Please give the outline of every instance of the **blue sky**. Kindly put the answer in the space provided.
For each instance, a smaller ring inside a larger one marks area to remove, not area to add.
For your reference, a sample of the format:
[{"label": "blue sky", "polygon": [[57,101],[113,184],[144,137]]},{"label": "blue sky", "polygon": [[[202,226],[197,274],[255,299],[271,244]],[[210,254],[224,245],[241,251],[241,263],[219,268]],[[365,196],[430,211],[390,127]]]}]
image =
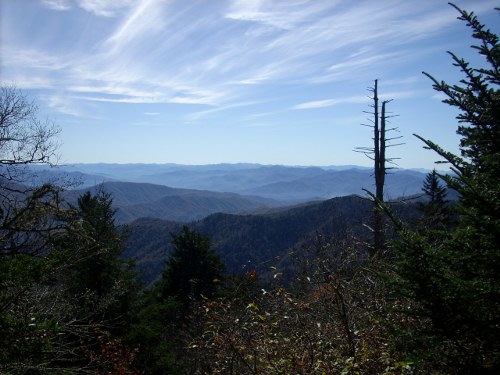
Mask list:
[{"label": "blue sky", "polygon": [[[450,151],[457,151],[455,111],[442,103],[422,70],[450,83],[458,82],[461,77],[445,51],[450,50],[473,62],[480,63],[475,52],[469,48],[472,38],[466,25],[456,19],[457,13],[446,1],[436,0],[113,0],[1,0],[0,80],[23,90],[39,104],[41,116],[50,118],[61,127],[61,162],[158,163],[200,164],[249,162],[292,165],[370,165],[371,161],[352,149],[371,144],[371,130],[360,125],[367,122],[370,101],[367,89],[379,78],[379,95],[385,99],[393,99],[388,109],[398,116],[391,119],[392,125],[399,128],[405,145],[390,149],[390,156],[402,158],[397,163],[404,168],[432,168],[437,155],[425,150],[412,132],[431,139]],[[466,10],[473,10],[493,31],[498,31],[497,0],[455,1]]]}]

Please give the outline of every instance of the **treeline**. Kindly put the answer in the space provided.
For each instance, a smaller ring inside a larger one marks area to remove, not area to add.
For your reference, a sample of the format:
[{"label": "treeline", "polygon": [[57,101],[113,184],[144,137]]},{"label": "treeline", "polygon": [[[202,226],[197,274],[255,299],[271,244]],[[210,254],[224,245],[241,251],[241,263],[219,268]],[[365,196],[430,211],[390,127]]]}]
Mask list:
[{"label": "treeline", "polygon": [[[341,238],[321,234],[292,253],[294,276],[284,284],[282,271],[270,262],[268,279],[251,267],[241,274],[229,276],[206,235],[185,226],[170,236],[174,251],[166,262],[160,281],[146,289],[138,280],[134,264],[123,257],[123,235],[115,223],[111,197],[106,192],[84,193],[73,207],[60,199],[62,189],[49,184],[31,187],[24,165],[52,162],[56,146],[53,141],[58,129],[37,119],[36,106],[14,87],[3,87],[0,98],[0,372],[8,374],[256,374],[497,374],[500,369],[500,274],[500,89],[500,49],[497,36],[485,28],[473,14],[457,9],[478,42],[474,49],[484,58],[484,66],[472,69],[467,62],[451,53],[453,62],[465,75],[458,85],[449,85],[430,76],[435,89],[446,96],[444,102],[459,109],[460,156],[449,153],[431,141],[418,137],[452,167],[453,175],[428,174],[422,190],[427,199],[421,203],[418,221],[407,224],[385,202],[374,195],[374,207],[382,213],[387,227],[396,237],[383,236],[385,243],[368,243],[355,234]],[[450,206],[445,195],[448,187],[459,193],[458,203]]]}]

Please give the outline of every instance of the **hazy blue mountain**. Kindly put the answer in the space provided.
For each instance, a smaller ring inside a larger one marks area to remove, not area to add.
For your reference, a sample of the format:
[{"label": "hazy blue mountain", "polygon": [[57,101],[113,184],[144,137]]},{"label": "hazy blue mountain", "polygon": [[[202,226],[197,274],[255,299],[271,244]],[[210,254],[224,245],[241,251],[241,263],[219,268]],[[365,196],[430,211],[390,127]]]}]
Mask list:
[{"label": "hazy blue mountain", "polygon": [[[349,169],[345,170],[324,170],[312,176],[301,177],[290,181],[280,181],[241,191],[241,193],[257,195],[277,199],[281,198],[287,200],[304,201],[314,199],[325,199],[353,194],[363,194],[363,189],[374,190],[373,177],[370,170],[354,169]],[[401,170],[388,175],[386,183],[386,195],[388,199],[404,196],[408,196],[416,194],[421,191],[421,186],[424,175],[421,173],[411,171]]]},{"label": "hazy blue mountain", "polygon": [[119,180],[109,175],[98,173],[92,173],[92,171],[70,166],[57,166],[51,167],[44,165],[30,165],[29,167],[31,178],[34,184],[39,185],[48,182],[70,189],[74,189],[92,186],[108,181],[112,181]]},{"label": "hazy blue mountain", "polygon": [[156,183],[185,188],[196,188],[215,191],[235,192],[239,193],[271,183],[290,181],[300,178],[310,178],[324,171],[320,168],[316,167],[301,168],[297,167],[271,166],[257,166],[253,168],[239,169],[224,169],[226,168],[195,170],[183,169],[175,170],[161,174],[145,176],[143,178]]},{"label": "hazy blue mountain", "polygon": [[[319,199],[325,199],[352,194],[363,194],[362,188],[374,190],[372,169],[350,166],[307,167],[249,164],[182,165],[172,164],[77,164],[59,167],[60,173],[79,173],[87,187],[91,181],[103,182],[112,180],[132,182],[149,183],[177,188],[216,191],[260,196],[290,203],[296,203]],[[388,175],[386,187],[387,197],[407,196],[419,193],[425,174],[414,170],[397,170]]]},{"label": "hazy blue mountain", "polygon": [[[363,188],[373,191],[373,178],[369,169],[324,169],[316,167],[301,168],[295,167],[267,166],[253,169],[231,171],[223,170],[200,171],[195,173],[187,170],[178,170],[154,176],[147,176],[148,179],[157,183],[184,188],[192,188],[197,187],[205,190],[236,192],[242,194],[257,195],[278,200],[294,202],[301,202],[318,199],[325,199],[353,194],[361,194]],[[424,174],[416,172],[401,170],[387,176],[386,190],[388,198],[406,195],[411,195],[419,193]]]},{"label": "hazy blue mountain", "polygon": [[284,204],[273,200],[255,196],[245,196],[232,193],[225,193],[188,189],[180,189],[146,183],[118,182],[105,182],[97,186],[69,191],[68,196],[70,201],[75,202],[79,195],[88,190],[94,193],[101,191],[111,194],[114,208],[117,209],[116,218],[118,223],[130,222],[141,217],[157,218],[182,222],[187,222],[200,219],[214,213],[220,212],[231,213],[240,213],[268,207],[274,207]]}]

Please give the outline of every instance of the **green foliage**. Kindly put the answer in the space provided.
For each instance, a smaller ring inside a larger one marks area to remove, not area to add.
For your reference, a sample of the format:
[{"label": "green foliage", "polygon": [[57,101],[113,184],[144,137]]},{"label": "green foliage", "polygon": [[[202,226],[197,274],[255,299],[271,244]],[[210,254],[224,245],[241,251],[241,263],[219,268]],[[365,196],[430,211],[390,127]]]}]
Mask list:
[{"label": "green foliage", "polygon": [[200,233],[190,230],[188,226],[184,226],[181,233],[177,235],[173,235],[172,242],[174,246],[174,250],[167,262],[167,266],[163,274],[162,288],[161,291],[163,297],[172,296],[181,301],[186,305],[189,301],[198,299],[202,296],[208,297],[212,296],[215,291],[218,284],[222,278],[223,269],[223,265],[218,255],[210,249],[210,243],[208,237]]},{"label": "green foliage", "polygon": [[460,144],[462,156],[457,156],[444,150],[431,141],[421,138],[429,149],[433,150],[450,163],[455,174],[443,177],[449,188],[455,189],[459,194],[458,216],[456,226],[447,232],[441,232],[439,239],[428,232],[419,233],[400,228],[401,238],[395,243],[398,259],[395,269],[396,276],[393,281],[397,293],[416,302],[417,309],[412,313],[420,318],[419,329],[406,330],[401,340],[408,353],[421,361],[423,366],[455,373],[498,373],[500,366],[499,338],[500,334],[500,274],[500,182],[498,178],[500,170],[500,49],[498,37],[485,28],[474,15],[455,7],[460,13],[460,19],[466,22],[478,43],[474,48],[485,58],[485,68],[471,68],[468,63],[451,53],[455,66],[459,67],[465,76],[459,85],[449,85],[431,78],[435,88],[447,97],[444,102],[460,109],[458,133],[462,136]]},{"label": "green foliage", "polygon": [[184,226],[179,234],[171,236],[174,250],[168,261],[161,280],[143,294],[141,303],[134,315],[130,331],[126,337],[127,342],[138,346],[139,350],[137,359],[138,367],[147,373],[164,374],[177,374],[186,373],[192,359],[186,355],[185,350],[186,342],[185,337],[189,331],[191,323],[190,315],[191,307],[201,299],[209,297],[213,295],[222,278],[223,266],[218,256],[211,250],[208,237]]},{"label": "green foliage", "polygon": [[[272,276],[269,271],[268,262],[272,261],[281,268],[293,268],[289,255],[289,249],[298,246],[309,238],[313,233],[331,234],[341,239],[350,229],[352,234],[364,239],[372,235],[364,225],[372,214],[373,203],[360,197],[346,196],[263,214],[246,215],[214,214],[191,225],[191,229],[208,235],[213,249],[221,257],[227,274],[241,273],[254,268],[262,278],[268,278]],[[152,219],[142,219],[127,226],[128,231],[124,243],[126,256],[137,259],[137,267],[141,272],[141,276],[149,286],[152,280],[160,280],[163,269],[164,260],[173,250],[170,233],[179,233],[183,229],[181,224]],[[411,204],[401,204],[397,209],[402,216],[416,215],[415,205]]]},{"label": "green foliage", "polygon": [[36,118],[37,107],[20,92],[10,87],[0,89],[0,126],[2,130],[0,137],[0,374],[40,374],[111,373],[134,374],[131,365],[135,357],[135,350],[123,346],[116,334],[119,328],[124,329],[124,317],[133,289],[133,274],[119,257],[121,253],[121,244],[114,223],[110,197],[85,195],[80,199],[78,210],[62,202],[60,195],[62,188],[47,184],[36,187],[24,185],[30,178],[28,164],[50,164],[57,145],[53,140],[58,131],[51,123],[43,123]]},{"label": "green foliage", "polygon": [[498,158],[500,138],[500,109],[499,104],[500,100],[498,88],[500,81],[499,67],[500,63],[500,47],[498,43],[498,36],[493,33],[482,24],[473,13],[469,13],[453,5],[460,13],[459,19],[466,22],[471,29],[472,35],[479,43],[472,47],[485,59],[485,67],[479,68],[472,68],[469,63],[450,52],[455,66],[459,67],[465,76],[460,85],[450,85],[444,82],[439,82],[427,74],[434,82],[434,88],[447,96],[443,102],[455,107],[461,111],[457,118],[461,124],[458,128],[457,133],[462,136],[460,143],[462,155],[470,161],[470,167],[478,171],[491,173],[499,171]]},{"label": "green foliage", "polygon": [[[0,373],[75,373],[122,369],[126,373],[135,356],[134,350],[123,346],[115,334],[126,328],[127,311],[134,298],[135,285],[132,273],[119,257],[121,249],[116,239],[110,206],[97,204],[91,209],[81,199],[79,209],[67,209],[60,205],[53,188],[43,186],[15,204],[7,205],[9,214],[5,219],[1,232],[3,240],[10,245],[4,247],[0,260]],[[108,265],[100,272],[93,273],[93,266],[104,259]],[[93,278],[98,278],[103,284],[91,291]],[[92,197],[86,196],[86,202],[100,202]],[[106,208],[99,213],[100,206]]]},{"label": "green foliage", "polygon": [[[194,318],[203,326],[200,334],[192,339],[189,350],[201,373],[257,374],[409,374],[412,369],[409,363],[402,361],[389,345],[391,337],[383,321],[388,318],[383,309],[387,302],[386,291],[370,269],[378,267],[374,259],[369,260],[366,255],[367,249],[358,248],[354,243],[337,243],[329,238],[322,238],[315,245],[301,251],[311,251],[311,255],[299,261],[307,263],[301,278],[301,288],[294,293],[277,283],[267,286],[259,283],[255,271],[248,272],[244,278],[234,280],[230,290],[224,292],[222,297],[203,301]],[[280,278],[280,273],[275,269],[276,281]]]},{"label": "green foliage", "polygon": [[[435,171],[428,175],[423,190],[430,200],[422,206],[425,227],[412,231],[394,218],[400,237],[393,243],[395,260],[388,272],[389,292],[377,277],[387,259],[370,258],[360,241],[335,242],[324,238],[314,244],[319,246],[316,252],[302,253],[303,270],[293,292],[278,283],[284,271],[261,261],[273,283],[260,285],[255,269],[242,277],[233,277],[217,295],[224,266],[205,235],[185,227],[172,237],[173,251],[160,282],[139,297],[131,263],[122,260],[122,237],[115,223],[111,196],[102,192],[97,195],[85,193],[78,200],[77,207],[62,208],[58,190],[49,185],[26,191],[6,179],[16,168],[1,169],[0,236],[0,372],[11,374],[71,373],[169,374],[184,373],[296,374],[425,373],[498,373],[500,369],[500,273],[500,141],[499,86],[500,49],[497,36],[484,28],[473,14],[458,10],[480,44],[474,47],[486,62],[486,68],[472,69],[467,62],[451,54],[455,65],[466,75],[459,85],[450,85],[433,79],[435,89],[447,95],[446,103],[460,109],[461,156],[450,154],[431,141],[418,137],[452,165],[453,175],[439,176]],[[341,201],[333,200],[314,206],[298,208],[285,215],[281,212],[255,218],[217,215],[197,224],[196,228],[224,226],[217,244],[239,269],[242,264],[233,244],[224,245],[228,237],[236,238],[241,253],[253,248],[250,258],[266,261],[275,257],[277,247],[283,252],[312,230],[343,230],[354,222],[361,222],[368,203],[352,197]],[[439,177],[460,194],[457,222],[449,227],[445,188],[439,184]],[[51,146],[40,157],[24,159],[2,158],[1,163],[43,163],[54,152]],[[34,146],[47,144],[53,131],[49,129]],[[0,111],[12,104],[14,95],[1,102]],[[363,232],[352,227],[353,238]],[[7,157],[13,148],[0,149]],[[392,327],[400,339],[394,342]],[[245,230],[249,240],[242,244]]]},{"label": "green foliage", "polygon": [[442,186],[439,180],[439,176],[435,169],[433,171],[427,174],[424,182],[422,190],[427,196],[432,204],[436,204],[443,205],[446,201],[445,199],[447,195],[447,191],[446,187]]},{"label": "green foliage", "polygon": [[446,229],[449,225],[451,221],[451,212],[447,199],[446,201],[447,192],[447,188],[440,183],[441,178],[435,169],[426,175],[422,189],[427,200],[418,204],[418,207],[424,216],[420,220],[420,225],[426,230],[437,231]]},{"label": "green foliage", "polygon": [[64,222],[68,217],[67,212],[59,208],[58,189],[50,185],[46,185],[30,190],[14,189],[12,185],[2,183],[0,191],[3,216],[0,219],[0,338],[0,372],[24,373],[23,368],[43,368],[42,364],[47,362],[54,348],[53,338],[57,333],[58,316],[64,314],[56,282],[60,271],[67,263],[68,253],[51,248],[51,241],[64,227]]},{"label": "green foliage", "polygon": [[33,298],[35,292],[44,295],[47,290],[48,281],[44,272],[49,264],[42,259],[33,257],[27,254],[19,254],[9,258],[0,256],[0,335],[2,339],[0,343],[0,369],[7,364],[23,363],[26,357],[32,358],[32,362],[42,361],[44,357],[43,353],[50,348],[50,341],[46,333],[53,328],[53,319],[45,314],[44,307],[37,305],[38,299]]},{"label": "green foliage", "polygon": [[182,373],[184,365],[179,353],[182,345],[179,335],[180,330],[179,322],[182,317],[181,310],[181,304],[172,297],[162,298],[156,289],[145,292],[142,298],[142,302],[135,315],[129,331],[125,338],[130,344],[139,348],[136,366],[146,373],[163,374],[173,374]]},{"label": "green foliage", "polygon": [[138,287],[133,269],[133,263],[121,259],[122,247],[122,237],[114,223],[114,211],[112,207],[112,200],[108,193],[102,192],[95,196],[88,191],[78,198],[78,207],[75,208],[76,216],[64,235],[56,241],[57,247],[70,252],[73,262],[64,270],[63,277],[68,297],[74,300],[80,309],[80,316],[90,321],[114,320],[113,325],[124,324],[123,320],[126,316],[127,310],[133,302],[134,294],[138,291]]}]

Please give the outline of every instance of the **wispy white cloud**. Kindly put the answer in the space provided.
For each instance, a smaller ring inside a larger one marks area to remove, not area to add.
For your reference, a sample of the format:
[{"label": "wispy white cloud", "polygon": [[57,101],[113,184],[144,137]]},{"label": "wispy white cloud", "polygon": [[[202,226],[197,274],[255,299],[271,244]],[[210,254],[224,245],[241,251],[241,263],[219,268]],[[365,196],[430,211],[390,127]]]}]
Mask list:
[{"label": "wispy white cloud", "polygon": [[225,15],[226,18],[234,20],[253,22],[259,23],[281,29],[287,30],[295,28],[299,24],[309,19],[313,15],[317,14],[327,7],[333,5],[332,1],[328,4],[320,2],[313,3],[306,1],[289,1],[285,2],[264,0],[255,0],[251,1],[245,0],[235,0]]},{"label": "wispy white cloud", "polygon": [[153,104],[167,102],[159,98],[141,97],[129,97],[121,98],[107,97],[101,96],[103,97],[91,96],[73,96],[74,99],[87,101],[107,103],[114,103],[137,104]]},{"label": "wispy white cloud", "polygon": [[[335,98],[315,101],[307,102],[296,105],[291,108],[293,109],[309,109],[329,107],[343,104],[347,104],[368,103],[370,100],[368,95],[364,96],[355,96],[339,98]],[[384,100],[394,100],[392,99],[401,100],[411,98],[425,94],[421,92],[416,90],[408,90],[404,91],[396,91],[379,93],[379,99]]]},{"label": "wispy white cloud", "polygon": [[46,89],[55,85],[50,78],[41,76],[27,76],[23,74],[11,74],[7,82],[2,81],[2,84],[11,84],[15,86],[20,89],[26,90],[31,89]]},{"label": "wispy white cloud", "polygon": [[106,84],[106,81],[101,80],[93,84],[92,86],[92,82],[88,82],[89,85],[80,86],[74,85],[67,88],[72,92],[76,93],[93,94],[101,94],[117,96],[144,97],[153,97],[158,96],[163,94],[159,91],[150,91],[150,90],[133,87],[124,82],[121,86],[114,85],[110,82]]},{"label": "wispy white cloud", "polygon": [[310,81],[316,83],[323,82],[327,82],[339,79],[347,79],[354,76],[359,72],[370,71],[374,71],[374,67],[380,64],[390,66],[399,62],[402,60],[411,58],[410,52],[406,51],[391,52],[379,54],[370,50],[371,51],[361,53],[330,66],[322,73],[320,73]]},{"label": "wispy white cloud", "polygon": [[79,117],[83,115],[83,113],[79,106],[69,97],[62,95],[48,95],[41,98],[47,103],[48,107],[60,113],[69,115]]},{"label": "wispy white cloud", "polygon": [[[121,14],[131,6],[136,0],[73,0],[77,6],[86,11],[100,17],[115,17]],[[48,9],[59,11],[67,11],[72,9],[73,2],[70,0],[41,0],[41,4]]]},{"label": "wispy white cloud", "polygon": [[[364,1],[354,6],[335,7],[335,3],[328,2],[330,8],[322,14],[316,16],[313,22],[297,22],[295,27],[267,38],[266,42],[261,44],[259,51],[264,51],[269,56],[278,56],[283,71],[275,71],[275,77],[282,77],[284,72],[291,76],[295,75],[294,79],[306,78],[312,82],[326,82],[335,80],[341,77],[349,77],[353,71],[375,71],[379,69],[390,69],[413,57],[408,53],[412,48],[408,43],[429,38],[435,33],[455,22],[454,17],[449,14],[452,10],[447,7],[436,12],[436,8],[429,3],[423,3],[417,8],[412,4],[400,1],[368,2]],[[321,65],[321,61],[325,63],[329,60],[333,64]],[[254,83],[250,78],[242,83]],[[358,50],[357,54],[352,54],[351,50]],[[264,55],[263,64],[268,62]],[[269,75],[268,80],[274,78]]]},{"label": "wispy white cloud", "polygon": [[285,77],[284,73],[287,71],[287,67],[283,67],[281,62],[277,62],[271,63],[261,67],[250,68],[245,72],[246,76],[238,80],[229,82],[231,84],[252,85],[261,84],[267,81],[271,81],[276,79],[281,76],[281,77]]},{"label": "wispy white cloud", "polygon": [[78,6],[85,10],[98,16],[107,17],[114,17],[120,14],[129,7],[136,1],[133,0],[77,0]]},{"label": "wispy white cloud", "polygon": [[57,70],[62,71],[69,67],[69,62],[56,55],[46,52],[41,51],[35,48],[29,47],[26,48],[9,45],[2,45],[0,49],[2,57],[2,66],[9,68],[22,68],[33,73],[33,69],[38,69],[42,71],[37,74],[43,73],[43,71],[53,71]]},{"label": "wispy white cloud", "polygon": [[125,47],[128,44],[135,39],[139,39],[149,32],[161,30],[164,22],[162,18],[163,10],[159,5],[161,5],[162,1],[154,0],[139,0],[134,2],[135,6],[131,8],[119,27],[105,42],[106,47],[114,50],[118,50]]},{"label": "wispy white cloud", "polygon": [[342,104],[349,104],[362,103],[367,102],[367,96],[351,96],[353,97],[327,99],[323,100],[313,101],[303,103],[293,106],[292,109],[307,109],[320,108],[329,107]]},{"label": "wispy white cloud", "polygon": [[161,114],[160,112],[145,112],[144,114],[148,116],[157,116]]},{"label": "wispy white cloud", "polygon": [[71,6],[68,0],[42,0],[41,2],[43,6],[47,7],[46,8],[58,11],[66,11],[71,9]]},{"label": "wispy white cloud", "polygon": [[140,97],[142,96],[124,97],[119,98],[113,97],[107,97],[103,96],[99,97],[93,96],[73,96],[73,98],[81,100],[99,102],[117,103],[136,104],[165,104],[169,103],[182,104],[199,104],[208,105],[207,101],[202,98],[192,97],[184,97],[178,96],[172,97],[164,96],[154,96]]},{"label": "wispy white cloud", "polygon": [[[363,79],[384,70],[393,71],[421,53],[426,47],[419,46],[418,52],[414,52],[413,41],[429,40],[436,33],[456,22],[453,9],[445,5],[441,9],[432,2],[421,2],[418,7],[408,2],[389,0],[383,2],[361,1],[355,5],[345,1],[275,0],[237,0],[225,2],[209,2],[200,8],[200,3],[157,0],[73,0],[73,4],[64,0],[43,0],[43,6],[63,10],[74,4],[98,17],[89,17],[85,26],[100,31],[102,37],[85,46],[64,52],[38,49],[36,44],[2,46],[2,66],[8,65],[11,77],[26,77],[26,84],[42,85],[74,100],[102,102],[203,104],[214,108],[192,114],[194,119],[229,108],[237,103],[250,103],[264,85],[298,83],[307,84],[328,83],[341,79]],[[320,108],[349,102],[345,98],[311,101],[296,105],[294,109]],[[394,82],[394,86],[413,83]]]},{"label": "wispy white cloud", "polygon": [[219,92],[192,86],[173,80],[163,80],[153,81],[136,79],[120,80],[120,77],[126,77],[119,74],[116,78],[107,76],[99,77],[97,81],[89,81],[87,85],[72,85],[68,87],[69,91],[76,94],[73,98],[88,101],[140,104],[168,103],[187,104],[215,105],[222,97]]},{"label": "wispy white cloud", "polygon": [[194,122],[198,121],[204,117],[220,112],[230,110],[235,108],[246,107],[254,105],[260,103],[257,101],[250,101],[246,102],[230,103],[206,110],[198,111],[191,113],[187,116],[187,122]]}]

